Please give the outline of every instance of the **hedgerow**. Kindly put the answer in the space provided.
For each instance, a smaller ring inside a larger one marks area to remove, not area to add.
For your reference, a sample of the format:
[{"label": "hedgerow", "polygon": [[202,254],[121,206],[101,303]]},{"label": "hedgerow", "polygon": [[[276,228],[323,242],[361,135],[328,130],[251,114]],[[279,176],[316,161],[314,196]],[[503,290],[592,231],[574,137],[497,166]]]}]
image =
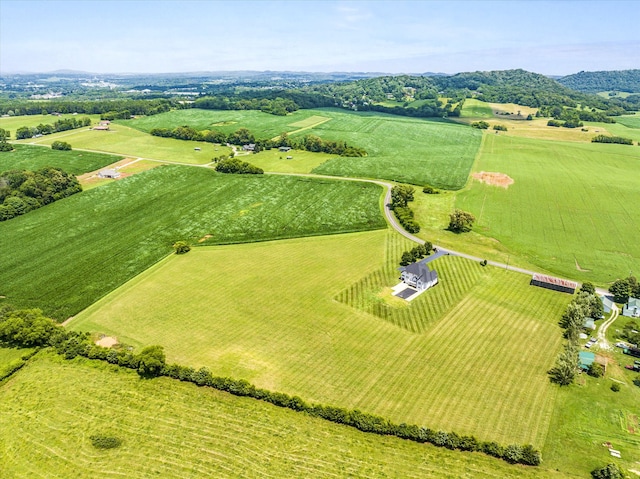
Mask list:
[{"label": "hedgerow", "polygon": [[[368,433],[393,436],[420,443],[428,443],[453,450],[480,452],[513,463],[536,466],[541,463],[541,453],[531,445],[514,444],[502,446],[494,442],[480,441],[473,436],[461,436],[454,432],[436,431],[426,427],[402,423],[398,425],[386,418],[358,410],[306,402],[300,397],[258,388],[246,380],[215,376],[205,367],[196,370],[192,367],[175,364],[166,364],[162,346],[148,346],[137,355],[125,348],[117,349],[103,348],[92,343],[89,334],[66,330],[52,320],[44,317],[40,310],[13,310],[5,306],[0,312],[0,343],[19,347],[32,346],[51,346],[66,359],[72,359],[78,356],[105,361],[123,367],[136,370],[143,378],[163,376],[230,393],[237,396],[250,397],[281,407],[304,413],[336,423],[349,426]],[[98,443],[112,447],[110,439],[106,442],[101,439]]]}]

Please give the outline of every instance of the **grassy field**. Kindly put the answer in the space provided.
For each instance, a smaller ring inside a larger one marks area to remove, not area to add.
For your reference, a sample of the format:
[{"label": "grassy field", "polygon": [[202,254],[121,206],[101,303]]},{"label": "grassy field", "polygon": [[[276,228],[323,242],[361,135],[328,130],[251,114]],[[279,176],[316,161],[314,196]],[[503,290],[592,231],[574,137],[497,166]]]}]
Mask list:
[{"label": "grassy field", "polygon": [[[555,394],[545,374],[554,359],[562,338],[556,322],[568,300],[568,296],[528,286],[529,277],[488,267],[479,271],[479,265],[463,266],[457,258],[441,268],[447,281],[456,269],[466,276],[457,280],[469,286],[462,294],[455,286],[442,283],[416,300],[415,309],[436,309],[423,333],[417,334],[374,315],[334,300],[340,293],[380,269],[398,261],[384,256],[398,249],[391,232],[374,232],[196,249],[186,255],[169,257],[81,313],[70,323],[71,328],[116,336],[120,341],[136,346],[158,343],[164,345],[171,361],[197,366],[207,365],[217,374],[245,378],[261,386],[298,395],[309,400],[366,410],[401,422],[405,421],[504,442],[532,442],[540,447],[546,436]],[[433,302],[444,302],[444,307],[429,305]],[[482,278],[473,284],[474,275]]]},{"label": "grassy field", "polygon": [[[309,173],[315,168],[329,159],[336,158],[336,155],[331,155],[324,153],[315,153],[302,150],[292,150],[286,153],[281,152],[276,149],[266,150],[259,153],[241,157],[241,159],[249,162],[254,165],[259,167],[268,172],[295,173]],[[293,158],[287,159],[288,155]]]},{"label": "grassy field", "polygon": [[484,119],[489,118],[493,118],[493,113],[491,105],[485,102],[475,99],[469,98],[465,100],[461,113],[461,118],[480,118]]},{"label": "grassy field", "polygon": [[23,356],[32,352],[32,349],[22,349],[2,347],[0,345],[0,378],[4,377],[4,376],[8,371],[11,365],[16,363],[20,361]]},{"label": "grassy field", "polygon": [[[220,111],[191,109],[174,111],[154,116],[127,121],[126,124],[144,131],[159,127],[174,127],[186,124],[198,129],[214,129],[227,133],[231,133],[241,127],[246,127],[258,137],[272,138],[286,131],[296,136],[295,132],[303,128],[297,135],[312,134],[331,140],[343,140],[368,152],[368,156],[363,158],[335,158],[315,168],[314,172],[329,175],[387,179],[417,184],[431,184],[438,187],[457,189],[463,187],[480,143],[481,133],[466,126],[444,121],[402,117],[375,113],[359,113],[336,109],[301,110],[285,117],[271,115],[256,111]],[[330,120],[320,122],[319,117]],[[278,166],[277,171],[285,171]]]},{"label": "grassy field", "polygon": [[[523,479],[568,477],[551,470],[510,465],[477,453],[461,453],[393,438],[372,435],[246,398],[241,398],[168,379],[140,380],[134,372],[116,369],[104,363],[76,360],[70,362],[41,353],[8,383],[0,387],[0,468],[7,479],[43,477],[54,478],[136,477],[191,478],[203,477],[232,478],[299,477],[330,478],[364,477],[377,478],[504,478]],[[100,451],[91,446],[90,436],[97,434],[116,436],[124,441],[119,448]]]},{"label": "grassy field", "polygon": [[11,132],[11,138],[15,138],[16,130],[21,127],[35,127],[41,124],[52,124],[61,119],[68,119],[72,118],[77,119],[88,117],[92,120],[92,124],[96,124],[100,120],[100,115],[79,114],[75,115],[71,114],[63,114],[59,116],[49,115],[28,115],[8,117],[4,117],[0,118],[0,127]]},{"label": "grassy field", "polygon": [[633,115],[628,115],[616,117],[616,122],[628,127],[629,128],[640,129],[640,115],[637,114]]},{"label": "grassy field", "polygon": [[488,134],[475,170],[505,173],[516,182],[507,189],[487,185],[476,181],[456,198],[456,207],[473,212],[477,219],[476,232],[496,239],[509,250],[541,268],[571,278],[606,283],[640,269],[640,245],[637,240],[636,227],[640,219],[637,165],[640,158],[640,148],[618,145],[578,144],[540,141]]},{"label": "grassy field", "polygon": [[77,175],[98,169],[118,161],[121,157],[112,155],[79,151],[59,151],[48,148],[34,146],[20,145],[14,145],[14,151],[0,153],[0,172],[12,169],[23,169],[34,170],[48,166],[58,167],[69,173]]},{"label": "grassy field", "polygon": [[[74,149],[94,150],[112,153],[130,157],[137,157],[155,159],[180,163],[195,164],[206,164],[211,162],[214,157],[230,154],[231,148],[203,142],[193,142],[152,136],[130,127],[112,123],[110,131],[102,131],[90,130],[85,128],[48,135],[37,139],[20,140],[19,143],[50,145],[53,141],[62,140],[71,144]],[[195,150],[196,146],[201,150]]]},{"label": "grassy field", "polygon": [[381,188],[373,184],[276,176],[243,176],[218,174],[208,169],[173,165],[159,167],[65,199],[0,224],[0,295],[6,296],[6,301],[17,306],[39,307],[59,319],[66,319],[170,253],[172,244],[178,240],[188,240],[196,245],[200,240],[211,243],[253,241],[277,238],[383,228],[386,224],[380,211]]}]

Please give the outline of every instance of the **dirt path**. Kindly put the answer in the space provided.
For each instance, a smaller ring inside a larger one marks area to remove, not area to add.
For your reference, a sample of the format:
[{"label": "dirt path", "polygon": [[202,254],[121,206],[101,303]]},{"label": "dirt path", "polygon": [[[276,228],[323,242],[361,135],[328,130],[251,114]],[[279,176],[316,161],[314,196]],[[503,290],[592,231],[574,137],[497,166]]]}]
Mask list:
[{"label": "dirt path", "polygon": [[608,342],[606,338],[606,332],[609,327],[615,322],[619,315],[619,308],[614,304],[612,308],[612,314],[610,318],[601,325],[597,332],[597,338],[599,347],[604,350],[611,350],[612,348]]}]

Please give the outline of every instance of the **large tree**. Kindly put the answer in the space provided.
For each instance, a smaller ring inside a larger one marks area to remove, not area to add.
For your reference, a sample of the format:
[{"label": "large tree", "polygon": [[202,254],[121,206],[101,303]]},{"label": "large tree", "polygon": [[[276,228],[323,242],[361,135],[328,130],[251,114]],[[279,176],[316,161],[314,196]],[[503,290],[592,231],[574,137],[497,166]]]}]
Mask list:
[{"label": "large tree", "polygon": [[448,228],[451,231],[458,233],[467,232],[471,230],[475,219],[474,215],[468,212],[463,211],[459,209],[455,209],[453,213],[450,214],[450,222]]}]

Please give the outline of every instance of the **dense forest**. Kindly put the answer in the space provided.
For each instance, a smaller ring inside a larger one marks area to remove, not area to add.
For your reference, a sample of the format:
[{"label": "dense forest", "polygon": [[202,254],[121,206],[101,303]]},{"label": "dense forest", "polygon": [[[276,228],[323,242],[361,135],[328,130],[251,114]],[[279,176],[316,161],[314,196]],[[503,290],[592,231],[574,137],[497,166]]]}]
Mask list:
[{"label": "dense forest", "polygon": [[574,90],[589,93],[593,93],[609,91],[614,91],[630,93],[640,93],[640,69],[633,70],[611,71],[581,72],[563,77],[558,80],[559,83]]}]

